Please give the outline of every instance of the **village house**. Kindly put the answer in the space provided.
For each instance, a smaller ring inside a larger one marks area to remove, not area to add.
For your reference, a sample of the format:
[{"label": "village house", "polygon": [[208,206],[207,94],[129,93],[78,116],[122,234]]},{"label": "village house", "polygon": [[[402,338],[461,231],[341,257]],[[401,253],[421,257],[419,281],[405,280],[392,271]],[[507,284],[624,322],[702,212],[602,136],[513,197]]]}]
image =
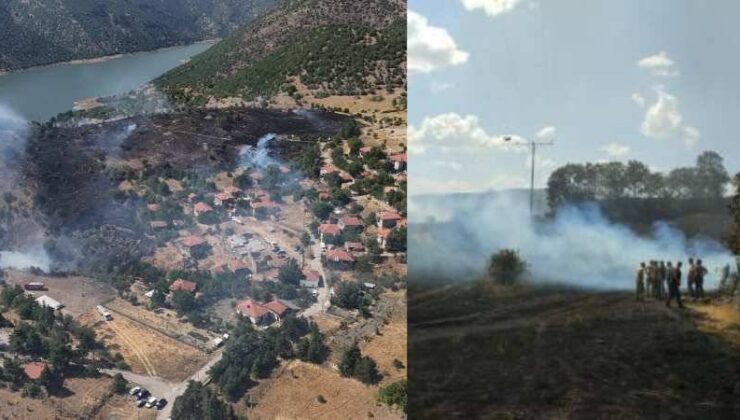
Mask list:
[{"label": "village house", "polygon": [[269,215],[277,213],[280,209],[279,205],[268,198],[264,197],[257,201],[253,201],[249,204],[253,212],[253,216],[257,218],[265,217]]},{"label": "village house", "polygon": [[25,374],[28,378],[32,380],[36,380],[40,378],[44,372],[48,367],[46,363],[42,362],[30,362],[23,365],[23,370]]},{"label": "village house", "polygon": [[263,305],[272,315],[279,322],[285,315],[291,311],[291,308],[282,301],[278,299],[276,299]]},{"label": "village house", "polygon": [[327,163],[320,168],[320,176],[323,176],[332,173],[338,172],[337,168],[331,164]]},{"label": "village house", "polygon": [[230,195],[230,196],[235,198],[241,195],[242,191],[240,188],[233,186],[228,186],[224,188],[223,192]]},{"label": "village house", "polygon": [[159,204],[155,203],[151,203],[147,205],[147,209],[151,212],[156,212],[160,210],[160,208]]},{"label": "village house", "polygon": [[42,307],[48,307],[55,311],[60,310],[65,307],[63,304],[50,297],[46,295],[43,295],[36,298],[35,301]]},{"label": "village house", "polygon": [[341,233],[341,229],[338,224],[322,224],[319,226],[320,242],[321,246],[325,246],[327,245],[326,241],[330,238],[327,238],[330,236],[334,238],[339,236]]},{"label": "village house", "polygon": [[360,242],[347,241],[344,245],[345,250],[353,254],[357,253],[361,253],[365,251],[364,245]]},{"label": "village house", "polygon": [[367,155],[372,149],[372,147],[370,146],[364,146],[359,149],[359,155],[361,158],[365,158]]},{"label": "village house", "polygon": [[253,325],[257,325],[269,323],[271,320],[271,314],[269,310],[262,305],[250,298],[247,298],[238,303],[235,308],[237,313],[242,316],[249,318]]},{"label": "village house", "polygon": [[201,237],[194,235],[188,235],[190,236],[183,237],[180,242],[183,246],[187,248],[191,248],[199,246],[204,244],[205,240]]},{"label": "village house", "polygon": [[377,240],[379,247],[381,250],[385,250],[387,245],[387,241],[392,231],[392,229],[386,228],[379,228],[377,232]]},{"label": "village house", "polygon": [[381,211],[376,214],[376,218],[377,224],[379,229],[386,228],[392,228],[396,226],[402,218],[399,214],[393,211]]},{"label": "village house", "polygon": [[407,155],[406,151],[401,153],[392,154],[389,156],[389,160],[393,165],[393,171],[399,172],[405,170],[407,165]]},{"label": "village house", "polygon": [[341,230],[348,230],[357,232],[362,231],[364,224],[360,218],[356,216],[346,215],[339,219],[338,224]]},{"label": "village house", "polygon": [[325,252],[326,265],[332,268],[339,270],[346,270],[351,269],[355,261],[353,256],[346,251],[342,249],[332,249]]},{"label": "village house", "polygon": [[225,205],[234,203],[234,199],[232,195],[224,192],[220,193],[218,193],[214,195],[214,205],[219,206],[223,206]]},{"label": "village house", "polygon": [[191,293],[195,292],[197,288],[197,284],[194,282],[182,279],[177,279],[170,285],[169,290],[172,292],[183,291]]},{"label": "village house", "polygon": [[195,204],[193,208],[193,212],[195,216],[213,211],[213,208],[207,204],[203,202],[199,202]]},{"label": "village house", "polygon": [[310,288],[318,288],[320,284],[321,280],[321,275],[318,271],[311,269],[305,268],[301,271],[304,277],[305,278],[300,280],[300,286]]},{"label": "village house", "polygon": [[331,194],[328,192],[319,192],[318,197],[320,201],[330,201],[331,199]]}]

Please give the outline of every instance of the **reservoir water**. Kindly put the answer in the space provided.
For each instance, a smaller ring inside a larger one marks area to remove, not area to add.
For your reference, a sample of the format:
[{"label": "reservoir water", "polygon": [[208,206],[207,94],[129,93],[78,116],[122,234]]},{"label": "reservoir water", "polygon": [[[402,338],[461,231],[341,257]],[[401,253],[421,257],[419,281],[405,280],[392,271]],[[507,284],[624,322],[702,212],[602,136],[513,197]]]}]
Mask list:
[{"label": "reservoir water", "polygon": [[76,101],[90,97],[107,96],[127,92],[149,81],[193,56],[209,48],[214,42],[203,42],[194,44],[114,57],[94,62],[66,63],[34,68],[0,75],[0,106],[6,106],[19,115],[29,120],[43,121],[72,108]]}]

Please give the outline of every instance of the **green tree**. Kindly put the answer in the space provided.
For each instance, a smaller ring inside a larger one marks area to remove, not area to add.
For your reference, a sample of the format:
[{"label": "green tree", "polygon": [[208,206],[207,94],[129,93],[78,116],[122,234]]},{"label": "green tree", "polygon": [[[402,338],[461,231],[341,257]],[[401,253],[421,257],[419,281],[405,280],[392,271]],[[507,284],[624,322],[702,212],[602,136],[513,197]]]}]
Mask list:
[{"label": "green tree", "polygon": [[235,420],[237,419],[231,407],[219,398],[217,394],[199,382],[190,380],[184,394],[180,396],[174,401],[172,409],[172,418],[180,420]]},{"label": "green tree", "polygon": [[113,382],[111,386],[111,390],[115,393],[120,394],[124,394],[127,390],[128,382],[124,378],[121,373],[116,373],[113,377]]},{"label": "green tree", "polygon": [[378,395],[378,401],[389,406],[396,406],[405,412],[408,398],[407,391],[407,380],[403,379],[380,388]]},{"label": "green tree", "polygon": [[303,277],[303,275],[300,266],[296,260],[291,257],[279,270],[278,274],[278,278],[281,283],[297,286]]},{"label": "green tree", "polygon": [[526,270],[526,263],[520,257],[517,251],[509,249],[503,249],[493,254],[488,265],[488,274],[490,279],[502,284],[512,284],[516,282]]}]

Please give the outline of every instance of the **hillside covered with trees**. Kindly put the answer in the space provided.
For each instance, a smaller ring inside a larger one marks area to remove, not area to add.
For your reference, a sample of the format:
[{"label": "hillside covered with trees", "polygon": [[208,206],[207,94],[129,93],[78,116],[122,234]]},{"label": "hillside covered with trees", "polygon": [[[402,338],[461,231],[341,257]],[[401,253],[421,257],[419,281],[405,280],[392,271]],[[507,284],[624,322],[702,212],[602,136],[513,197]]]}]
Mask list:
[{"label": "hillside covered with trees", "polygon": [[157,80],[158,87],[182,102],[202,104],[210,97],[239,97],[249,100],[259,97],[269,97],[281,91],[295,95],[298,80],[317,96],[372,94],[377,89],[393,90],[404,87],[406,78],[406,35],[405,2],[398,0],[293,0],[282,7],[278,8],[256,20],[189,62],[165,74]]},{"label": "hillside covered with trees", "polygon": [[0,71],[16,70],[27,67],[72,60],[161,48],[225,36],[235,29],[276,6],[280,0],[73,0],[7,0],[0,3]]}]

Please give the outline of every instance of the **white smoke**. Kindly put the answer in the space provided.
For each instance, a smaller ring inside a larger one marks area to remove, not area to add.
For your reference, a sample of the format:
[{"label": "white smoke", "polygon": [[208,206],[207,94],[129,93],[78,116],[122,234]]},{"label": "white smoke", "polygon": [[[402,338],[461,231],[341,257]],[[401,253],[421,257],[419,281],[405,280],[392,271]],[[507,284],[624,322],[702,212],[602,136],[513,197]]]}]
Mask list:
[{"label": "white smoke", "polygon": [[[719,269],[735,260],[729,251],[716,241],[705,239],[688,240],[680,231],[661,222],[654,224],[652,234],[648,237],[638,235],[627,227],[607,221],[596,204],[561,208],[553,219],[543,222],[535,222],[530,218],[527,200],[495,195],[467,211],[456,213],[444,224],[411,225],[409,264],[411,272],[428,273],[442,272],[447,276],[460,277],[483,272],[487,260],[493,252],[503,248],[516,249],[527,262],[530,275],[534,281],[563,283],[603,290],[633,289],[636,270],[640,262],[652,260],[684,261],[684,281],[689,257],[701,258],[710,272],[705,281],[707,287],[715,287],[719,279]],[[425,218],[437,214],[437,209],[417,203],[412,206],[417,209],[418,222],[423,224]],[[447,211],[450,206],[440,206],[442,210]]]},{"label": "white smoke", "polygon": [[262,169],[268,166],[279,164],[276,160],[269,155],[269,150],[268,148],[271,141],[276,138],[276,134],[272,133],[268,133],[260,138],[256,146],[246,145],[241,148],[239,152],[239,163],[240,167],[246,167]]},{"label": "white smoke", "polygon": [[48,272],[51,264],[51,259],[43,249],[39,247],[26,251],[0,251],[0,268],[6,269],[11,268],[21,270],[29,269],[34,267],[43,270],[44,272]]},{"label": "white smoke", "polygon": [[[26,269],[32,267],[40,268],[45,271],[49,271],[50,259],[41,245],[43,238],[43,230],[36,220],[16,214],[13,218],[8,218],[0,225],[4,231],[3,241],[0,245],[0,268],[7,268]],[[24,152],[30,131],[29,123],[12,109],[4,104],[0,104],[0,170],[2,174],[0,178],[0,193],[13,192],[17,188],[18,178],[17,167],[20,155]],[[13,242],[15,246],[8,246],[8,242]]]}]

